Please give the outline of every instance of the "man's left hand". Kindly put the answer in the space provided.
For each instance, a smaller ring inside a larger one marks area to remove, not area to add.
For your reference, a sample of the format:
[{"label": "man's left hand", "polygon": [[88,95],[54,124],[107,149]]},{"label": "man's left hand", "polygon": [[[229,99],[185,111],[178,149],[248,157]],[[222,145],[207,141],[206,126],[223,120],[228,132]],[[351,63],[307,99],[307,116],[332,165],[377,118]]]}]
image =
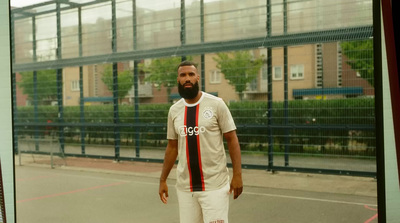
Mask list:
[{"label": "man's left hand", "polygon": [[240,196],[243,191],[243,186],[242,177],[240,176],[233,176],[230,186],[230,190],[229,193],[232,193],[233,190],[234,195],[234,199],[236,199]]}]

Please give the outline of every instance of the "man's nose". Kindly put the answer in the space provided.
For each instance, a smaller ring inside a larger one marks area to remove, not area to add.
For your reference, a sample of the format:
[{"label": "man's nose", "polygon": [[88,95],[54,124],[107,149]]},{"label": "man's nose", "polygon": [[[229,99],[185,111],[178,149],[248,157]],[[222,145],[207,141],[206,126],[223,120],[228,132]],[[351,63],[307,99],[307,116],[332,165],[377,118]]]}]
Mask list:
[{"label": "man's nose", "polygon": [[185,82],[190,82],[190,78],[189,75],[185,75],[183,78],[184,82],[187,83]]}]

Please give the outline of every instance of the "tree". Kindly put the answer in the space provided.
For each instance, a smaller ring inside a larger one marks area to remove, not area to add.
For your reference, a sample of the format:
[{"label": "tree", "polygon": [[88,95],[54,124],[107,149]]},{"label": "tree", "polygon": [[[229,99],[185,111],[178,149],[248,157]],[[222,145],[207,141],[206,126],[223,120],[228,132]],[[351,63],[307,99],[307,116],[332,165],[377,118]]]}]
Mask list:
[{"label": "tree", "polygon": [[236,91],[239,95],[241,101],[243,97],[243,91],[245,91],[248,83],[256,79],[263,62],[262,58],[254,59],[252,55],[247,51],[237,51],[230,54],[226,53],[218,53],[216,57],[212,58],[218,63],[217,68],[224,74],[230,85],[234,86]]},{"label": "tree", "polygon": [[373,39],[358,41],[346,42],[341,42],[342,53],[347,56],[348,59],[347,64],[351,66],[352,69],[356,71],[360,74],[362,78],[366,79],[373,87],[374,85],[374,70],[373,49]]},{"label": "tree", "polygon": [[[57,99],[57,79],[56,70],[43,70],[37,71],[36,88],[36,94],[37,104],[41,104],[43,105],[48,104],[52,101]],[[20,72],[21,80],[16,84],[22,89],[23,93],[27,95],[29,100],[34,101],[35,99],[34,77],[33,72]]]},{"label": "tree", "polygon": [[[170,95],[172,88],[177,86],[177,66],[181,61],[181,57],[170,57],[166,58],[161,58],[152,60],[150,65],[145,68],[142,64],[141,67],[146,73],[151,73],[145,80],[150,82],[156,86],[160,90],[162,85],[167,89],[168,99]],[[187,60],[191,60],[191,57],[187,57]]]},{"label": "tree", "polygon": [[[124,98],[132,87],[133,83],[133,75],[131,71],[127,70],[128,71],[122,71],[118,72],[118,99],[120,100]],[[113,90],[113,72],[112,67],[111,65],[107,65],[104,69],[103,73],[102,80],[107,87],[112,93]]]}]

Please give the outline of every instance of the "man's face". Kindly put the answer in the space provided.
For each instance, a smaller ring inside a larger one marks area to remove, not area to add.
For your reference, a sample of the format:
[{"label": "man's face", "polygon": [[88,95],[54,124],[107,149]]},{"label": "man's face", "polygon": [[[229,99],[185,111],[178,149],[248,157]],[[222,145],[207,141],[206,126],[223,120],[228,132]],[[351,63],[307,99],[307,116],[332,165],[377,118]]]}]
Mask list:
[{"label": "man's face", "polygon": [[180,66],[178,70],[178,75],[177,79],[178,85],[178,89],[179,93],[183,98],[188,99],[192,99],[196,97],[199,91],[199,84],[198,84],[200,76],[198,75],[197,70],[194,66]]}]

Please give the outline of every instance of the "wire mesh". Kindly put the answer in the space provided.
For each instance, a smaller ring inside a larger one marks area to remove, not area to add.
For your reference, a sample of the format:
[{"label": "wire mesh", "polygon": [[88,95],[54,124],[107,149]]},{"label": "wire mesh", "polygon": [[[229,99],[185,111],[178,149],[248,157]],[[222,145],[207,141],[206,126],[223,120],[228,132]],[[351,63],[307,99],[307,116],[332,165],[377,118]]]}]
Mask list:
[{"label": "wire mesh", "polygon": [[[65,154],[120,158],[162,159],[166,143],[166,126],[168,109],[179,97],[176,85],[176,67],[183,58],[197,62],[201,80],[201,90],[219,96],[228,104],[235,121],[245,165],[272,166],[375,172],[375,129],[373,68],[371,31],[372,19],[372,2],[367,0],[349,1],[275,1],[162,1],[151,5],[146,1],[119,0],[94,2],[73,4],[59,8],[60,15],[54,10],[35,11],[35,7],[13,9],[13,45],[15,85],[14,115],[15,139],[57,137]],[[41,69],[29,70],[30,63]],[[51,1],[47,4],[62,4],[57,1]],[[29,9],[32,14],[23,13]]]}]

